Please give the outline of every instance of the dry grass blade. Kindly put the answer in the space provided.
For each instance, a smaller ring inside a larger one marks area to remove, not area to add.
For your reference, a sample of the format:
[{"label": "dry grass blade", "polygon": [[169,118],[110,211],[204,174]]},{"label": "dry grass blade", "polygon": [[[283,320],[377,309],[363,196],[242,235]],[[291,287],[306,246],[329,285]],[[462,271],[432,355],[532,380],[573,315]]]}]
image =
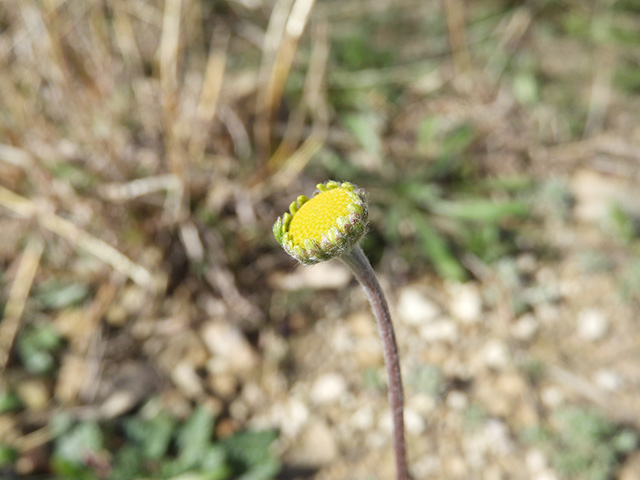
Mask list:
[{"label": "dry grass blade", "polygon": [[30,237],[20,261],[14,281],[10,289],[8,298],[4,313],[3,319],[0,325],[0,372],[5,369],[14,340],[19,328],[27,298],[31,289],[34,279],[39,267],[41,258],[44,248],[44,242],[41,237],[35,235]]},{"label": "dry grass blade", "polygon": [[227,106],[220,106],[217,116],[218,120],[225,126],[232,140],[234,147],[234,151],[237,157],[243,158],[247,158],[251,155],[252,149],[250,136],[246,128],[237,112],[234,109]]},{"label": "dry grass blade", "polygon": [[498,48],[491,56],[488,60],[484,70],[484,74],[489,73],[493,75],[498,82],[506,68],[511,56],[504,53],[504,49],[509,49],[515,52],[517,45],[521,42],[532,23],[533,17],[531,10],[526,6],[517,8],[508,21],[502,33]]},{"label": "dry grass blade", "polygon": [[[299,42],[307,23],[315,0],[296,0],[291,9],[286,22],[282,22],[284,9],[290,4],[290,0],[280,0],[274,9],[265,41],[265,57],[261,70],[261,87],[258,92],[255,130],[256,150],[259,158],[262,162],[268,157],[270,149],[271,122],[272,114],[280,103],[284,89]],[[278,39],[279,41],[275,56],[271,62],[271,49]]]},{"label": "dry grass blade", "polygon": [[0,205],[1,205],[18,215],[27,218],[33,216],[36,212],[36,206],[32,201],[21,196],[8,189],[0,186]]},{"label": "dry grass blade", "polygon": [[445,82],[440,68],[434,68],[431,64],[421,60],[408,64],[377,69],[366,69],[355,71],[345,71],[331,72],[328,79],[329,85],[332,89],[349,89],[378,88],[388,84],[412,82],[414,85],[418,85],[423,92],[434,92],[442,88]]},{"label": "dry grass blade", "polygon": [[318,153],[324,144],[327,132],[327,129],[321,132],[319,130],[315,135],[313,134],[307,138],[297,150],[289,157],[286,165],[278,173],[278,184],[282,186],[288,184],[296,178],[316,153]]},{"label": "dry grass blade", "polygon": [[168,174],[138,179],[125,183],[114,183],[102,185],[99,190],[100,194],[105,198],[112,201],[124,202],[152,193],[160,191],[175,192],[180,190],[181,186],[180,180],[174,174]]},{"label": "dry grass blade", "polygon": [[160,78],[165,99],[167,101],[166,97],[175,95],[177,91],[177,64],[179,43],[180,25],[180,15],[182,0],[167,0],[165,5],[162,34],[159,52]]},{"label": "dry grass blade", "polygon": [[227,53],[230,36],[230,32],[226,28],[214,31],[212,42],[212,47],[208,58],[201,92],[196,112],[197,120],[199,124],[197,127],[192,129],[189,151],[190,157],[195,160],[200,159],[204,151],[209,128],[216,114],[226,68]]},{"label": "dry grass blade", "polygon": [[49,212],[39,212],[37,206],[34,202],[0,186],[0,204],[22,217],[29,218],[37,214],[38,220],[41,226],[57,234],[108,264],[117,271],[128,277],[141,286],[148,288],[152,286],[152,275],[147,269],[135,263],[109,244],[83,230],[70,221]]},{"label": "dry grass blade", "polygon": [[51,25],[43,16],[43,10],[38,7],[37,3],[30,0],[18,2],[20,13],[26,29],[31,44],[35,51],[39,53],[38,64],[34,66],[44,78],[48,80],[55,85],[64,85],[69,73],[64,70],[65,66],[64,57],[61,46],[57,38],[50,30]]},{"label": "dry grass blade", "polygon": [[446,14],[448,32],[450,45],[452,53],[452,58],[456,75],[464,74],[469,69],[470,59],[467,44],[465,18],[465,6],[463,0],[445,0],[444,3]]},{"label": "dry grass blade", "polygon": [[178,111],[179,100],[178,91],[178,77],[177,79],[182,0],[167,0],[165,4],[162,33],[159,50],[160,81],[162,90],[162,99],[163,121],[168,162],[170,171],[179,178],[182,184],[182,195],[176,199],[176,208],[171,210],[176,213],[172,221],[177,221],[183,217],[185,203],[188,197],[188,191],[186,183],[186,159],[179,140]]},{"label": "dry grass blade", "polygon": [[229,313],[239,322],[245,326],[255,328],[264,317],[264,313],[246,298],[238,288],[234,274],[225,263],[223,253],[223,242],[217,232],[210,231],[204,232],[201,240],[196,231],[191,234],[188,230],[182,230],[181,233],[185,248],[189,248],[190,241],[201,242],[207,265],[210,265],[205,274],[206,281],[223,296],[226,304],[233,307]]},{"label": "dry grass blade", "polygon": [[49,426],[48,425],[39,429],[29,433],[21,437],[14,442],[14,446],[21,452],[27,452],[47,443],[51,440],[52,436]]},{"label": "dry grass blade", "polygon": [[5,144],[0,144],[0,160],[12,165],[25,169],[27,169],[32,166],[33,162],[32,156],[26,151],[20,148],[11,145]]},{"label": "dry grass blade", "polygon": [[603,48],[596,51],[597,62],[600,67],[594,70],[594,76],[592,85],[588,112],[584,130],[584,137],[588,137],[601,132],[604,128],[606,114],[610,103],[612,92],[612,83],[616,66],[616,55],[614,51],[610,49]]},{"label": "dry grass blade", "polygon": [[222,86],[226,64],[227,52],[230,36],[230,32],[226,29],[222,29],[215,32],[212,39],[212,48],[208,58],[203,84],[197,111],[198,118],[204,122],[211,122],[215,115]]},{"label": "dry grass blade", "polygon": [[126,11],[126,3],[122,0],[115,0],[112,2],[113,14],[113,26],[116,40],[124,61],[133,74],[137,76],[141,75],[143,70],[143,62],[136,42],[136,38],[133,25]]},{"label": "dry grass blade", "polygon": [[273,106],[268,86],[270,85],[273,70],[279,47],[282,43],[286,21],[290,11],[293,0],[278,0],[273,9],[263,43],[262,56],[262,61],[259,73],[259,81],[260,87],[257,92],[256,105],[256,121],[254,125],[255,148],[260,162],[264,161],[269,156],[271,128],[270,123]]},{"label": "dry grass blade", "polygon": [[179,230],[180,238],[184,246],[187,255],[192,262],[202,262],[204,258],[204,249],[196,227],[193,222],[188,221],[182,224]]},{"label": "dry grass blade", "polygon": [[[303,91],[303,101],[293,113],[288,123],[284,138],[277,150],[269,160],[268,168],[271,173],[279,170],[283,162],[287,161],[286,168],[287,175],[281,175],[277,177],[281,186],[291,182],[304,168],[314,155],[322,146],[328,134],[329,112],[325,97],[326,73],[330,50],[329,41],[329,34],[330,30],[328,24],[322,22],[314,32],[313,49]],[[313,124],[311,133],[300,148],[292,154],[303,132],[307,112],[313,116]]]},{"label": "dry grass blade", "polygon": [[148,270],[132,261],[116,249],[102,240],[88,233],[69,221],[56,215],[46,215],[39,215],[39,222],[45,228],[57,234],[108,264],[117,271],[125,275],[141,286],[147,288],[152,287],[152,275]]},{"label": "dry grass blade", "polygon": [[[614,48],[601,45],[594,52],[595,59],[594,63],[598,65],[594,70],[587,117],[584,129],[584,137],[588,137],[598,133],[603,130],[607,111],[611,100],[612,90],[612,83],[617,67],[617,54]],[[592,20],[592,30],[594,38],[609,30],[612,18],[611,1],[597,3],[597,7]]]}]

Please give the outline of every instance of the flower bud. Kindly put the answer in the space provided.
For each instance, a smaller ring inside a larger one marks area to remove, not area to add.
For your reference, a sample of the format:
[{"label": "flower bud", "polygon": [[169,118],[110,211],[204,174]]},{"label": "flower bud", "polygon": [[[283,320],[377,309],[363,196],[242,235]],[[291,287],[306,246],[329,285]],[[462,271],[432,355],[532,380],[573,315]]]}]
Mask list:
[{"label": "flower bud", "polygon": [[301,194],[290,206],[289,211],[277,219],[273,227],[274,236],[288,254],[305,265],[309,265],[340,256],[349,251],[357,244],[366,232],[368,212],[364,191],[347,182],[329,181],[323,184],[318,184],[316,194],[310,199]]}]

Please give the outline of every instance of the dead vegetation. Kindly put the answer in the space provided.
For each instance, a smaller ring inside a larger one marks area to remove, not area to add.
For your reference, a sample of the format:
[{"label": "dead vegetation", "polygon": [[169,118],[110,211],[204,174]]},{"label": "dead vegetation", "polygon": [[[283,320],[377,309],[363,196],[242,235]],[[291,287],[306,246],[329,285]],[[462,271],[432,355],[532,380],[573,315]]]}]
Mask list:
[{"label": "dead vegetation", "polygon": [[[278,478],[354,479],[389,478],[391,463],[380,350],[360,293],[335,264],[311,271],[293,266],[271,238],[271,224],[291,199],[329,177],[352,181],[372,191],[372,229],[367,246],[393,299],[407,385],[409,455],[417,478],[639,478],[639,332],[637,324],[640,130],[637,124],[640,48],[636,25],[640,8],[635,1],[600,2],[414,1],[389,2],[288,0],[264,1],[140,0],[67,1],[5,0],[0,5],[0,282],[0,472],[20,477],[47,475],[74,478],[177,478],[183,471],[214,472],[183,459],[204,444],[210,450],[239,432],[278,428],[274,451],[283,464]],[[166,468],[158,457],[124,475],[121,445],[135,442],[134,422],[170,431],[162,455],[179,458]],[[102,438],[74,459],[65,447],[88,439]],[[194,425],[215,417],[215,431],[193,433]],[[205,443],[171,448],[191,433]],[[274,478],[272,462],[262,473],[250,478]],[[271,437],[260,437],[259,448],[266,451]],[[234,475],[220,467],[218,479]],[[237,460],[228,444],[223,455]]]}]

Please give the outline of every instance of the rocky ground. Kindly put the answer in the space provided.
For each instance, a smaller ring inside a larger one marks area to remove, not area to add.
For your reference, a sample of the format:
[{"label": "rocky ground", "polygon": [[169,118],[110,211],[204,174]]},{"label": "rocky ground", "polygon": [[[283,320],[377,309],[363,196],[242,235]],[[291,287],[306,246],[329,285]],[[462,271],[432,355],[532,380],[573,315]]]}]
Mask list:
[{"label": "rocky ground", "polygon": [[[565,478],[552,466],[553,445],[526,441],[526,431],[556,420],[553,413],[569,407],[600,410],[611,421],[637,430],[640,425],[638,357],[640,340],[635,306],[624,299],[620,284],[626,261],[610,254],[616,245],[592,219],[605,206],[591,197],[580,199],[580,190],[589,182],[588,189],[619,193],[614,180],[602,174],[581,172],[573,177],[571,187],[577,198],[569,225],[549,224],[543,233],[555,255],[552,261],[527,253],[500,263],[492,270],[479,265],[481,280],[462,284],[443,282],[429,275],[397,288],[382,274],[382,284],[390,297],[402,360],[406,394],[405,418],[411,463],[416,478],[473,478],[546,479]],[[385,394],[382,355],[375,324],[362,293],[338,263],[273,275],[277,289],[308,288],[328,299],[325,316],[301,320],[310,324],[308,330],[284,345],[280,341],[265,350],[288,351],[294,371],[288,376],[277,370],[246,386],[235,405],[252,405],[256,413],[249,422],[256,425],[277,424],[283,431],[281,446],[289,462],[320,467],[319,479],[342,479],[391,478],[390,418]],[[626,459],[616,477],[627,480],[640,477],[640,457],[636,452]],[[516,301],[527,302],[527,311],[516,313]],[[601,203],[613,200],[603,194]],[[580,478],[589,478],[588,468]]]},{"label": "rocky ground", "polygon": [[[394,317],[404,378],[409,459],[415,479],[640,479],[640,256],[640,203],[637,2],[395,1],[286,1],[113,0],[97,2],[5,0],[0,7],[0,477],[112,479],[117,466],[131,466],[131,477],[208,480],[215,474],[198,460],[240,432],[273,427],[279,432],[272,451],[283,464],[280,480],[384,480],[392,478],[391,430],[380,341],[364,295],[347,270],[335,261],[313,267],[296,266],[271,238],[272,224],[295,197],[330,177],[355,182],[369,191],[371,230],[366,248],[378,273]],[[150,461],[145,428],[159,417],[167,441]],[[186,447],[184,427],[196,413],[207,420],[198,445]]]}]

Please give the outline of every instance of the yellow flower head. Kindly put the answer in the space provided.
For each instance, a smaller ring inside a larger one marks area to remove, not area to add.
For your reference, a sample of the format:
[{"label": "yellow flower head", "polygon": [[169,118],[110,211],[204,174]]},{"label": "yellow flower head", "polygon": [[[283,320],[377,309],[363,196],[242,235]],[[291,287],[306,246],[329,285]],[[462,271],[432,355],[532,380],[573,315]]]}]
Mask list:
[{"label": "yellow flower head", "polygon": [[347,182],[328,181],[317,185],[317,193],[310,199],[301,194],[290,206],[290,210],[277,220],[273,228],[275,238],[291,256],[304,264],[314,264],[346,253],[358,243],[366,231],[368,214],[364,191]]}]

